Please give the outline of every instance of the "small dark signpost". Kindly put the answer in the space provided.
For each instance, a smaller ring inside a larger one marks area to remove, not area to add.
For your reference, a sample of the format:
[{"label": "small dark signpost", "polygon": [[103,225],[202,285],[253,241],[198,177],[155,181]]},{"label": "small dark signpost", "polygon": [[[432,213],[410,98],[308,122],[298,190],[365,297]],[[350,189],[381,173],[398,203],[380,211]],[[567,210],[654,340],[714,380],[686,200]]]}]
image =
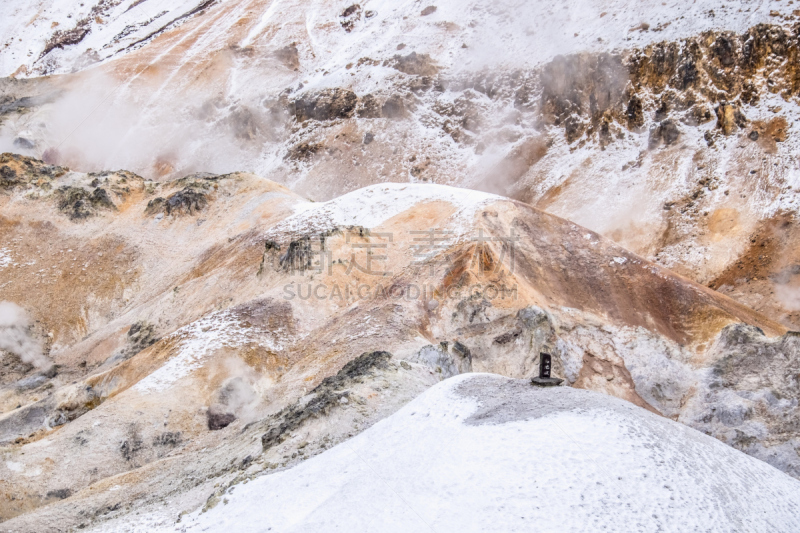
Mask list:
[{"label": "small dark signpost", "polygon": [[552,358],[550,354],[541,353],[540,356],[539,374],[539,378],[551,378],[551,364]]},{"label": "small dark signpost", "polygon": [[545,353],[540,353],[539,372],[539,376],[532,379],[532,384],[539,386],[559,386],[563,381],[562,379],[551,377],[552,359],[552,355]]}]

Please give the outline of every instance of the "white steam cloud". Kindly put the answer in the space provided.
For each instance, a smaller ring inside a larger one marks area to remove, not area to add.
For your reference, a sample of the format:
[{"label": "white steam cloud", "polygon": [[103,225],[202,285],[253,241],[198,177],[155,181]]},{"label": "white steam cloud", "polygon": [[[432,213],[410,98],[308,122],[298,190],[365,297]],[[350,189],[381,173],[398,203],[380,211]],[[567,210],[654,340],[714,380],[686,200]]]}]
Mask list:
[{"label": "white steam cloud", "polygon": [[30,321],[23,308],[11,302],[3,301],[0,304],[0,349],[10,352],[18,356],[22,361],[33,365],[38,369],[44,369],[50,367],[51,363],[43,353],[41,345],[29,334]]}]

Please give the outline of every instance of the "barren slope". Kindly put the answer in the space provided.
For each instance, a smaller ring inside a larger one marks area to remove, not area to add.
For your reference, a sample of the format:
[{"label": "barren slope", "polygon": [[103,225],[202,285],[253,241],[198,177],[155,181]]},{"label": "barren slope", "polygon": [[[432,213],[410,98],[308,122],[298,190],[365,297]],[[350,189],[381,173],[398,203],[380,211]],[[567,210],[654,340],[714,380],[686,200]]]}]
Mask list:
[{"label": "barren slope", "polygon": [[281,469],[325,449],[381,419],[440,379],[463,372],[484,371],[522,379],[536,374],[541,350],[554,354],[554,371],[572,386],[607,393],[702,430],[795,476],[800,472],[792,421],[796,416],[797,337],[764,316],[631,253],[591,231],[516,201],[484,193],[430,184],[385,184],[363,188],[325,203],[308,202],[266,179],[247,174],[193,176],[160,184],[124,172],[84,175],[18,156],[3,155],[4,186],[1,201],[4,261],[0,298],[23,306],[35,321],[32,331],[57,367],[38,370],[6,352],[0,435],[4,444],[2,515],[12,529],[40,531],[92,523],[138,508],[168,505],[190,511],[231,485],[272,469]]}]

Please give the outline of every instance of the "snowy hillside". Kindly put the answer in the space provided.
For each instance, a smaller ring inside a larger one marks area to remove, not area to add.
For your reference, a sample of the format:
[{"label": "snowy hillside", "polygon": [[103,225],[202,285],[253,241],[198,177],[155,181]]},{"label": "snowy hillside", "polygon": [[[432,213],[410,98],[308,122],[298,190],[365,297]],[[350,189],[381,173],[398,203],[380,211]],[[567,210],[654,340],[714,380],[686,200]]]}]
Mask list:
[{"label": "snowy hillside", "polygon": [[[252,0],[241,2],[229,0],[66,0],[27,0],[6,4],[0,23],[0,76],[68,73],[127,54],[161,34],[207,12],[212,18],[224,13],[220,23],[199,30],[204,34],[202,48],[220,48],[235,27],[246,30],[235,43],[242,48],[285,40],[299,29],[308,32],[316,62],[303,71],[340,69],[363,56],[393,54],[400,39],[412,43],[420,53],[448,52],[440,61],[447,66],[475,70],[500,63],[510,66],[534,66],[557,55],[585,51],[598,51],[662,40],[672,40],[717,27],[739,31],[770,19],[770,12],[792,13],[786,2],[754,0],[730,3],[714,0],[702,0],[694,2],[646,0],[632,3],[624,0],[587,0],[558,4],[541,1],[501,0],[437,1],[432,2],[372,0],[360,3],[349,17],[348,35],[343,38],[328,29],[348,5],[340,1]],[[424,18],[415,17],[430,7]],[[321,72],[313,76],[322,82]],[[652,31],[643,31],[645,23]]]},{"label": "snowy hillside", "polygon": [[151,515],[134,524],[110,524],[106,531],[217,531],[258,532],[343,531],[538,532],[609,531],[719,532],[744,531],[795,532],[800,521],[800,483],[773,468],[732,449],[707,436],[619,400],[591,392],[566,388],[534,389],[528,383],[486,374],[455,377],[434,387],[395,414],[356,437],[293,468],[232,487],[211,510],[186,516],[174,527]]},{"label": "snowy hillside", "polygon": [[[800,174],[800,3],[792,0],[251,0],[0,0],[0,521],[3,529],[37,533],[68,530],[289,531],[796,531],[800,529]],[[546,391],[529,387],[545,352],[565,387]]]}]

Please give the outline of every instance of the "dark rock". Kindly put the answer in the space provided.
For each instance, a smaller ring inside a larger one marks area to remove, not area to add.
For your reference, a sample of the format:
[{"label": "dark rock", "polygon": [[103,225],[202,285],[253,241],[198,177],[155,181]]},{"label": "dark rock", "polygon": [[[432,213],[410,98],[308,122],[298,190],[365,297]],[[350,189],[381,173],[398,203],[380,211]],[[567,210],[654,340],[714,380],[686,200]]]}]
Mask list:
[{"label": "dark rock", "polygon": [[287,251],[279,258],[279,264],[282,269],[287,272],[301,272],[311,268],[315,252],[313,251],[310,237],[303,237],[305,238],[290,242]]},{"label": "dark rock", "polygon": [[355,14],[361,10],[361,6],[358,4],[353,4],[345,9],[341,15],[341,17],[349,17]]},{"label": "dark rock", "polygon": [[753,141],[757,141],[759,139],[759,135],[758,131],[754,131],[756,130],[752,131],[751,132],[748,137]]},{"label": "dark rock", "polygon": [[23,149],[34,149],[36,145],[34,141],[22,137],[18,137],[14,139],[13,144],[15,147]]},{"label": "dark rock", "polygon": [[706,123],[712,120],[713,116],[708,106],[701,104],[697,104],[691,108],[687,114],[686,119],[687,124],[695,126]]},{"label": "dark rock", "polygon": [[564,121],[565,135],[568,142],[571,143],[580,138],[587,129],[587,125],[576,115],[569,115]]},{"label": "dark rock", "polygon": [[19,437],[25,437],[41,429],[46,426],[48,417],[52,414],[55,408],[55,402],[51,397],[46,399],[18,408],[9,415],[0,418],[0,444],[6,444],[12,442]]},{"label": "dark rock", "polygon": [[78,220],[87,218],[96,214],[99,208],[115,210],[116,207],[107,191],[101,188],[98,188],[91,192],[83,188],[67,186],[57,190],[58,204],[58,208],[72,220]]},{"label": "dark rock", "polygon": [[375,137],[373,136],[375,135],[370,132],[366,132],[363,139],[363,143],[364,145],[368,145],[373,141]]},{"label": "dark rock", "polygon": [[522,328],[516,327],[510,331],[500,335],[494,338],[493,342],[501,345],[506,344],[515,340],[522,334]]},{"label": "dark rock", "polygon": [[164,432],[154,438],[153,443],[154,446],[163,446],[174,447],[180,445],[182,442],[182,432]]},{"label": "dark rock", "polygon": [[535,377],[531,379],[532,385],[537,386],[543,387],[547,387],[558,386],[562,384],[564,380],[557,378],[545,378]]},{"label": "dark rock", "polygon": [[644,122],[639,117],[639,102],[630,97],[626,106],[621,105],[626,95],[625,86],[629,77],[620,56],[609,54],[576,54],[568,56],[558,56],[541,69],[541,101],[540,108],[544,123],[563,126],[568,142],[573,143],[585,133],[601,132],[601,122],[608,122],[608,117],[616,113],[619,120],[621,111],[626,114],[625,120],[633,125]]},{"label": "dark rock", "polygon": [[269,431],[262,436],[262,447],[265,451],[286,439],[289,433],[301,427],[307,420],[326,415],[334,407],[340,405],[340,400],[350,395],[346,389],[356,382],[361,382],[367,376],[374,373],[378,370],[385,370],[389,368],[389,361],[392,356],[389,352],[377,351],[364,353],[348,363],[334,376],[327,377],[316,387],[309,394],[306,401],[299,401],[292,405],[285,408],[273,416],[274,423]]},{"label": "dark rock", "polygon": [[7,187],[20,183],[17,178],[17,172],[12,168],[8,166],[2,166],[0,169],[0,185]]},{"label": "dark rock", "polygon": [[82,19],[76,23],[74,28],[67,30],[57,30],[47,42],[39,58],[40,59],[47,55],[52,50],[57,48],[62,49],[66,46],[70,46],[81,42],[91,30],[91,26],[88,19]]},{"label": "dark rock", "polygon": [[127,334],[128,340],[128,345],[119,352],[109,357],[105,364],[115,364],[121,361],[127,360],[158,341],[158,339],[155,334],[155,327],[151,324],[145,321],[138,321],[130,327]]},{"label": "dark rock", "polygon": [[[800,372],[800,333],[791,331],[780,337],[767,337],[760,328],[744,324],[734,324],[724,327],[714,347],[719,355],[713,367],[706,401],[709,408],[706,415],[690,425],[772,465],[795,477],[800,476],[800,463],[791,443],[795,442],[800,425],[800,389],[796,386]],[[752,435],[750,427],[758,427],[759,438],[751,441],[741,436],[739,432]],[[729,399],[732,397],[748,399],[741,408]],[[783,453],[778,450],[788,446],[788,451]]]},{"label": "dark rock", "polygon": [[71,489],[67,488],[63,488],[61,489],[51,490],[46,494],[46,498],[50,499],[51,498],[62,500],[70,497],[72,493]]},{"label": "dark rock", "polygon": [[66,173],[68,169],[53,165],[49,165],[42,161],[29,157],[17,154],[7,153],[0,154],[0,188],[9,188],[34,185],[43,186],[48,186],[52,181]]},{"label": "dark rock", "polygon": [[299,52],[295,42],[276,51],[274,55],[283,65],[292,70],[298,69],[300,65],[299,58]]},{"label": "dark rock", "polygon": [[654,120],[660,122],[666,120],[668,116],[669,112],[669,103],[666,98],[662,98],[660,102],[659,106],[656,110]]},{"label": "dark rock", "polygon": [[131,462],[135,459],[137,454],[142,448],[142,441],[137,431],[132,436],[121,443],[120,448],[120,452],[126,461]]},{"label": "dark rock", "polygon": [[246,469],[254,461],[254,457],[251,455],[247,455],[242,461],[240,465],[240,469]]},{"label": "dark rock", "polygon": [[5,100],[0,105],[0,115],[2,115],[17,111],[21,112],[44,105],[44,104],[53,102],[61,94],[57,92],[54,92],[43,95],[23,97],[15,100],[11,99]]},{"label": "dark rock", "polygon": [[287,151],[286,159],[297,161],[308,161],[324,147],[321,143],[314,143],[303,141],[292,147]]},{"label": "dark rock", "polygon": [[220,430],[225,428],[236,420],[236,416],[232,413],[222,412],[211,407],[207,412],[207,425],[209,430]]},{"label": "dark rock", "polygon": [[105,189],[101,188],[96,188],[92,193],[91,200],[92,204],[96,206],[103,207],[109,209],[117,209],[113,202],[109,194]]},{"label": "dark rock", "polygon": [[422,10],[421,15],[422,16],[427,16],[437,11],[437,7],[435,6],[427,6]]},{"label": "dark rock", "polygon": [[363,118],[381,118],[382,114],[381,103],[376,95],[368,94],[363,97],[360,100],[357,112],[358,117]]},{"label": "dark rock", "polygon": [[735,35],[723,33],[717,39],[714,43],[711,48],[713,55],[719,62],[722,67],[729,68],[735,65],[737,55],[736,48],[736,40]]},{"label": "dark rock", "polygon": [[455,341],[453,346],[453,350],[462,357],[471,359],[471,352],[468,347],[467,347],[459,341]]},{"label": "dark rock", "polygon": [[361,118],[388,118],[393,119],[405,117],[407,113],[405,102],[403,98],[399,95],[392,95],[387,98],[371,94],[369,94],[360,99],[357,115]]},{"label": "dark rock", "polygon": [[381,115],[386,118],[394,119],[406,116],[406,109],[404,99],[397,95],[392,95],[384,102],[381,108]]},{"label": "dark rock", "polygon": [[657,146],[662,142],[668,146],[676,142],[680,136],[680,130],[679,130],[676,122],[671,119],[667,119],[662,122],[651,130],[649,142],[651,149]]},{"label": "dark rock", "polygon": [[340,16],[341,20],[340,23],[343,28],[347,33],[351,32],[356,22],[361,18],[362,9],[359,4],[353,4],[348,7],[344,10]]},{"label": "dark rock", "polygon": [[208,206],[208,199],[206,193],[192,186],[188,186],[180,191],[174,193],[165,199],[161,197],[156,198],[148,203],[145,213],[149,215],[154,215],[160,213],[177,216],[184,215],[194,215]]},{"label": "dark rock", "polygon": [[359,99],[356,94],[348,89],[334,88],[315,93],[305,95],[294,102],[295,118],[299,122],[311,119],[321,121],[327,121],[342,118],[349,118],[353,116]]},{"label": "dark rock", "polygon": [[643,105],[641,100],[638,96],[634,94],[629,101],[626,108],[626,116],[628,124],[628,128],[632,130],[638,129],[644,125],[644,120]]}]

